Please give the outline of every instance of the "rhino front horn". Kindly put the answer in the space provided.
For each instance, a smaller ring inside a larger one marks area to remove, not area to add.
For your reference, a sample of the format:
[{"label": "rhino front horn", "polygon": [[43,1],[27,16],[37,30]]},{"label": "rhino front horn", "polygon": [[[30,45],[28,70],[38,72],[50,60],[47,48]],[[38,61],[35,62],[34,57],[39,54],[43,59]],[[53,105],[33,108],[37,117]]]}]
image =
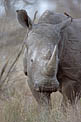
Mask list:
[{"label": "rhino front horn", "polygon": [[44,74],[49,75],[47,76],[52,76],[57,72],[58,58],[58,54],[56,54],[57,52],[57,45],[55,45],[52,55],[46,66],[44,70]]}]

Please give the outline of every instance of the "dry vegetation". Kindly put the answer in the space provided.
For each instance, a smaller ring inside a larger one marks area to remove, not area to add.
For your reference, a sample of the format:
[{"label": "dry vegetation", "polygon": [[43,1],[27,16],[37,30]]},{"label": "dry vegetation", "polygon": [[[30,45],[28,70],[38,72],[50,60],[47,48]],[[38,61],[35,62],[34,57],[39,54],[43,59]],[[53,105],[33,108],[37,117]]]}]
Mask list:
[{"label": "dry vegetation", "polygon": [[[27,81],[27,76],[26,78],[23,72],[22,55],[21,56],[14,67],[12,69],[9,75],[4,84],[0,90],[0,122],[74,122],[81,122],[81,99],[74,109],[68,104],[67,112],[65,113],[62,112],[61,107],[62,96],[59,92],[55,93],[52,94],[52,110],[49,115],[44,112],[40,111],[40,109],[37,104],[28,86]],[[20,46],[24,36],[26,32],[27,31],[22,28],[21,28],[15,20],[13,22],[10,20],[1,19],[0,26],[1,27],[0,38],[0,70],[3,65],[8,57],[10,57],[10,59],[9,63],[7,67],[8,68],[11,63],[19,50],[19,46]],[[1,23],[4,22],[4,27]]]}]

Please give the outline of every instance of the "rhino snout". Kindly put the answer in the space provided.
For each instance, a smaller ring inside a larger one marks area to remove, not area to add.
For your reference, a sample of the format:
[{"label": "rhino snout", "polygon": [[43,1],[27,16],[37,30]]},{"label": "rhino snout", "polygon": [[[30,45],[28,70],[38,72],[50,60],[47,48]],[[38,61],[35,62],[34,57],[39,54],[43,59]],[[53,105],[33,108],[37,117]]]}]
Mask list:
[{"label": "rhino snout", "polygon": [[57,80],[56,83],[50,84],[41,84],[35,83],[34,85],[34,89],[38,92],[56,92],[58,90],[59,86],[59,82]]}]

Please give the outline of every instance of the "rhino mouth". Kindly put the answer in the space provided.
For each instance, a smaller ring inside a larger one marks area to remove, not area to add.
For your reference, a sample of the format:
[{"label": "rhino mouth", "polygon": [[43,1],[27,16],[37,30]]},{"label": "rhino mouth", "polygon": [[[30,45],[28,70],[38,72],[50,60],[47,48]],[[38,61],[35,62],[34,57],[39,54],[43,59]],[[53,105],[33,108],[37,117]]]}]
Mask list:
[{"label": "rhino mouth", "polygon": [[39,92],[56,92],[57,90],[57,88],[55,88],[52,86],[48,87],[39,87]]},{"label": "rhino mouth", "polygon": [[57,83],[53,84],[47,84],[49,85],[45,84],[39,84],[41,85],[35,84],[35,86],[34,87],[36,91],[41,92],[54,92],[58,91],[59,85],[59,83],[55,84]]}]

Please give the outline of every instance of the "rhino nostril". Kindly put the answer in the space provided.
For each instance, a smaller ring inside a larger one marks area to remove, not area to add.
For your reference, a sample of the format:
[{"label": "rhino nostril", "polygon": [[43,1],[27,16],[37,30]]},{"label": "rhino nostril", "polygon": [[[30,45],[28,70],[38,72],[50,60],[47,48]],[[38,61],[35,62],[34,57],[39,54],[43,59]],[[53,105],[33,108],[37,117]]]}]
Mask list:
[{"label": "rhino nostril", "polygon": [[59,87],[59,82],[57,80],[56,83],[53,83],[52,86],[54,88],[54,92],[58,91]]},{"label": "rhino nostril", "polygon": [[56,86],[54,90],[54,92],[57,92],[59,88],[59,86]]},{"label": "rhino nostril", "polygon": [[26,77],[27,76],[27,72],[25,72]]},{"label": "rhino nostril", "polygon": [[56,87],[57,91],[59,88],[59,82],[57,82]]},{"label": "rhino nostril", "polygon": [[37,91],[40,91],[39,88],[38,84],[35,83],[34,85],[34,89]]}]

